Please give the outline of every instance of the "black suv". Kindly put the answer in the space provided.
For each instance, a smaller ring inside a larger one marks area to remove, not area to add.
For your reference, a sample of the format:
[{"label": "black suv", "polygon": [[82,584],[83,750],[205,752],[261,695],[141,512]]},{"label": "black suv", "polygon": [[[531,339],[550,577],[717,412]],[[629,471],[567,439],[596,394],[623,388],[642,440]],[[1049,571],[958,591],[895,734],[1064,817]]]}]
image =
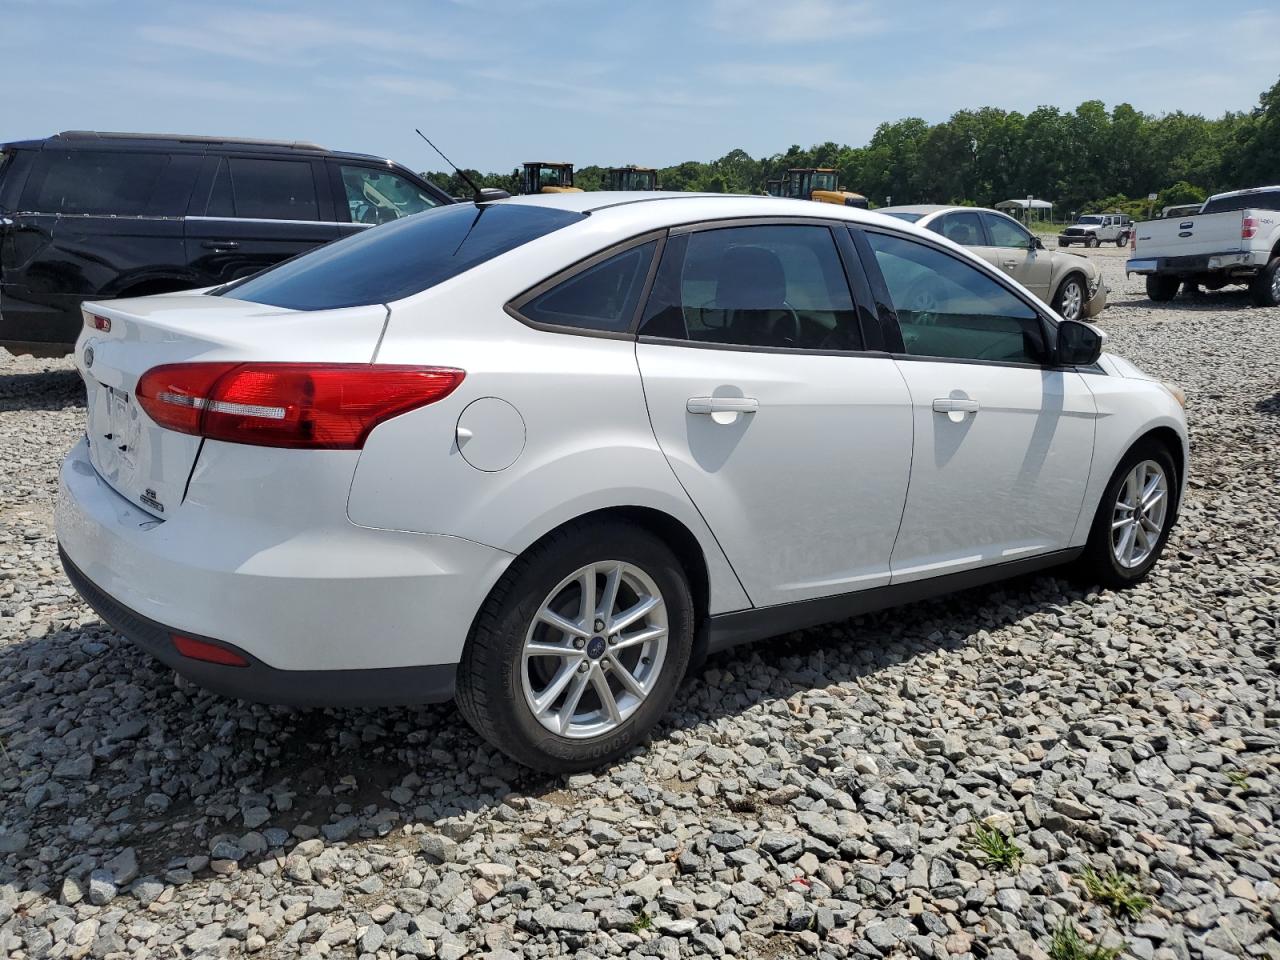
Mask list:
[{"label": "black suv", "polygon": [[373,225],[454,201],[438,187],[395,163],[372,156],[331,151],[311,143],[224,139],[209,137],[69,131],[44,139],[0,145],[0,345],[15,353],[54,356],[70,352],[83,324],[78,306],[83,300],[138,296],[220,284],[251,274],[306,250]]}]

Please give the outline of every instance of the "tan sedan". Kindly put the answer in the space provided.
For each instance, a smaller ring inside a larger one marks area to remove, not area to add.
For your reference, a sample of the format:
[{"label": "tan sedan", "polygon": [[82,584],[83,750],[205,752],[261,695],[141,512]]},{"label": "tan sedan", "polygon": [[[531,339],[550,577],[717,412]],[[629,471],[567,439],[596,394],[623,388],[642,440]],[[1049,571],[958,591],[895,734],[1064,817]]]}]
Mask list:
[{"label": "tan sedan", "polygon": [[1079,320],[1097,316],[1106,304],[1106,290],[1096,264],[1081,255],[1049,250],[1017,221],[995,210],[937,205],[911,205],[882,208],[876,211],[914,223],[967,247],[997,268],[1009,274],[1066,319]]}]

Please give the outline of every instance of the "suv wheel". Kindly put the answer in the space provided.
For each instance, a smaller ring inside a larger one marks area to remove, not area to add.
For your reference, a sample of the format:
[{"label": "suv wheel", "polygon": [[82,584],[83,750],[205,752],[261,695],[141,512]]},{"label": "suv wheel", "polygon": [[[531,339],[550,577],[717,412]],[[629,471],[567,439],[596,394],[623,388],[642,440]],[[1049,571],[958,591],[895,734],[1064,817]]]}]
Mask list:
[{"label": "suv wheel", "polygon": [[1080,575],[1091,582],[1115,588],[1131,585],[1145,578],[1162,553],[1174,519],[1173,501],[1176,494],[1176,473],[1172,457],[1165,445],[1153,440],[1145,440],[1134,446],[1120,463],[1105,491],[1095,516],[1088,543],[1078,565]]},{"label": "suv wheel", "polygon": [[1116,247],[1124,247],[1128,243],[1129,237],[1128,233],[1121,233],[1116,240]]},{"label": "suv wheel", "polygon": [[1076,274],[1071,274],[1063,281],[1054,297],[1053,308],[1058,315],[1068,320],[1078,320],[1082,317],[1086,296],[1083,280]]},{"label": "suv wheel", "polygon": [[1258,306],[1268,307],[1280,305],[1280,257],[1273,257],[1269,262],[1253,279],[1250,284],[1250,291],[1252,302]]},{"label": "suv wheel", "polygon": [[1095,248],[1099,246],[1100,242],[1097,236],[1093,235],[1088,238],[1086,242],[1086,246],[1090,248]]},{"label": "suv wheel", "polygon": [[637,743],[667,710],[690,661],[694,615],[690,590],[681,564],[664,542],[642,528],[619,522],[599,521],[572,526],[535,545],[515,562],[494,589],[477,618],[459,667],[456,698],[461,712],[482,737],[519,762],[550,774],[586,770],[617,758]]},{"label": "suv wheel", "polygon": [[1172,300],[1176,295],[1181,284],[1179,277],[1163,275],[1147,275],[1145,283],[1147,295],[1152,301],[1163,302]]}]

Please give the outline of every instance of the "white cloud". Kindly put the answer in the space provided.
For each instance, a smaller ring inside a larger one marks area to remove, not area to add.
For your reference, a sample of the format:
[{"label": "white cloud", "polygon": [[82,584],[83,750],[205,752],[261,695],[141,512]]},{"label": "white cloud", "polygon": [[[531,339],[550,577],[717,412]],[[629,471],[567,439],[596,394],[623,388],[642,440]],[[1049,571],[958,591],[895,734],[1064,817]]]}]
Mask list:
[{"label": "white cloud", "polygon": [[711,26],[736,39],[762,43],[805,43],[868,36],[885,32],[890,25],[872,2],[842,2],[838,0],[714,0],[710,13]]},{"label": "white cloud", "polygon": [[206,17],[198,23],[171,24],[148,24],[140,28],[139,35],[152,43],[267,64],[292,63],[313,63],[335,56],[349,60],[396,54],[412,55],[416,60],[453,60],[466,58],[472,51],[471,46],[441,35],[437,32],[375,28],[331,18],[290,13],[232,11]]}]

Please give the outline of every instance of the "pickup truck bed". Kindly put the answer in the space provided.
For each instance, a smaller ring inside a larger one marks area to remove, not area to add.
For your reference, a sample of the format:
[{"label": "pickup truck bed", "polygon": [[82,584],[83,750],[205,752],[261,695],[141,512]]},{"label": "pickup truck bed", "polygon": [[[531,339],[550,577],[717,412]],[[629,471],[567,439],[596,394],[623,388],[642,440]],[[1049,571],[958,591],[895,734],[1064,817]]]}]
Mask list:
[{"label": "pickup truck bed", "polygon": [[1126,264],[1126,274],[1145,275],[1148,295],[1157,302],[1174,298],[1181,284],[1200,285],[1215,290],[1231,284],[1248,284],[1256,304],[1269,307],[1280,303],[1280,209],[1280,188],[1265,188],[1211,197],[1199,214],[1136,223],[1131,257]]}]

